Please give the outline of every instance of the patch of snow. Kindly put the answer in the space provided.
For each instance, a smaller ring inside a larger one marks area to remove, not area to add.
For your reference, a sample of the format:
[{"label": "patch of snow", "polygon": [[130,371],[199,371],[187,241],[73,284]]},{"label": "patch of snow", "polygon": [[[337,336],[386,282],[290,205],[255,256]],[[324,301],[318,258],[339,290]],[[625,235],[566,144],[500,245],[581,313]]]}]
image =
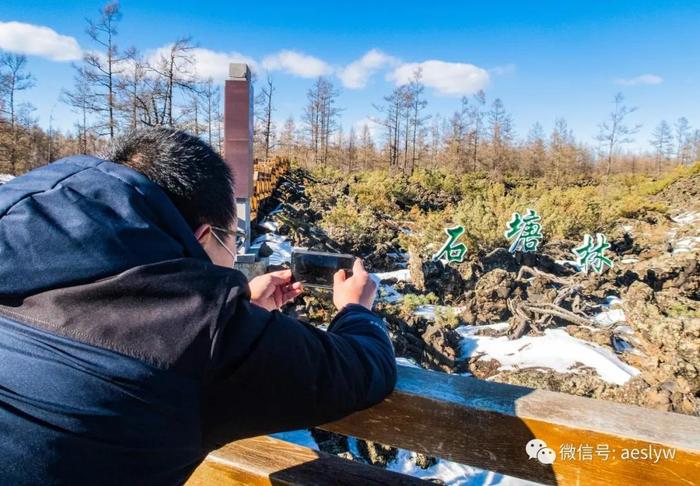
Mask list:
[{"label": "patch of snow", "polygon": [[410,273],[408,269],[402,269],[386,272],[380,272],[370,274],[377,280],[380,282],[385,280],[394,279],[398,281],[403,281],[407,282],[410,281]]},{"label": "patch of snow", "polygon": [[377,299],[385,302],[394,304],[400,302],[403,298],[403,294],[402,294],[396,290],[390,285],[378,284],[378,292]]},{"label": "patch of snow", "polygon": [[617,296],[612,295],[606,297],[604,306],[609,308],[615,306],[621,306],[622,304],[622,300],[621,298]]},{"label": "patch of snow", "polygon": [[476,331],[485,326],[461,326],[456,329],[462,337],[462,353],[464,358],[479,353],[484,353],[481,359],[497,359],[501,364],[500,370],[507,370],[532,367],[537,368],[548,368],[560,372],[574,372],[577,362],[594,369],[602,379],[611,383],[622,385],[632,377],[638,375],[640,371],[623,362],[611,351],[600,346],[573,337],[562,329],[546,329],[543,336],[525,336],[511,341],[507,336],[495,337],[477,335]]},{"label": "patch of snow", "polygon": [[387,255],[391,257],[407,261],[409,260],[409,253],[407,252],[388,252]]},{"label": "patch of snow", "polygon": [[630,257],[626,258],[623,258],[621,261],[622,264],[630,264],[639,262],[639,259],[635,257]]},{"label": "patch of snow", "polygon": [[594,316],[594,320],[598,323],[604,325],[610,325],[614,324],[618,322],[625,321],[625,315],[622,309],[614,309],[612,310],[604,311]]},{"label": "patch of snow", "polygon": [[279,228],[279,223],[275,221],[266,220],[261,223],[260,222],[260,226],[272,232],[276,232]]},{"label": "patch of snow", "polygon": [[448,306],[443,306],[430,304],[426,304],[417,306],[414,312],[414,315],[430,320],[434,320],[437,311],[444,311],[453,310],[457,314],[461,314],[465,309],[464,307]]},{"label": "patch of snow", "polygon": [[621,326],[617,326],[615,332],[618,334],[625,334],[634,335],[635,333],[631,326],[627,325],[619,325]]},{"label": "patch of snow", "polygon": [[262,244],[265,243],[273,250],[273,254],[269,258],[269,264],[274,265],[280,265],[291,262],[292,245],[288,238],[274,233],[266,233],[268,234],[261,235],[252,242],[251,249],[255,250],[259,249]]},{"label": "patch of snow", "polygon": [[497,473],[445,460],[439,459],[436,464],[424,469],[416,465],[415,458],[416,454],[399,448],[398,456],[387,465],[387,469],[393,471],[423,479],[439,479],[449,486],[488,486],[499,485],[503,486],[518,485],[532,485],[537,484],[528,481],[507,476]]},{"label": "patch of snow", "polygon": [[555,264],[556,263],[563,266],[568,265],[569,265],[578,271],[582,271],[582,267],[578,264],[578,261],[574,260],[555,260]]},{"label": "patch of snow", "polygon": [[14,179],[14,176],[9,174],[0,174],[0,184],[3,184],[8,182],[13,179]]},{"label": "patch of snow", "polygon": [[685,212],[687,213],[682,213],[676,216],[670,218],[676,223],[685,225],[693,223],[700,220],[700,212]]},{"label": "patch of snow", "polygon": [[673,254],[684,253],[692,251],[700,242],[700,236],[696,237],[689,236],[681,239],[673,243]]},{"label": "patch of snow", "polygon": [[401,357],[397,357],[396,360],[397,365],[401,365],[414,368],[422,368],[411,358]]},{"label": "patch of snow", "polygon": [[607,296],[604,303],[599,306],[604,309],[604,310],[593,317],[593,319],[596,323],[607,326],[617,323],[626,321],[626,317],[622,308],[622,299],[616,296],[612,295],[611,296]]}]

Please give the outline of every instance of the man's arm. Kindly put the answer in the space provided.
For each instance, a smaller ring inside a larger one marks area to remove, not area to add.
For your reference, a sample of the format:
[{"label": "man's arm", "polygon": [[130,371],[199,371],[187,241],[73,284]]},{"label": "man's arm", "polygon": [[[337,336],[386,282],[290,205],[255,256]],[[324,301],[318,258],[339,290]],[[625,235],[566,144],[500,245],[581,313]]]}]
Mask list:
[{"label": "man's arm", "polygon": [[360,304],[348,304],[336,315],[326,332],[275,311],[269,312],[251,303],[243,296],[238,296],[215,341],[208,382],[204,389],[202,415],[204,433],[228,440],[316,425],[332,421],[381,401],[392,391],[396,381],[395,355],[383,321],[375,314]]}]

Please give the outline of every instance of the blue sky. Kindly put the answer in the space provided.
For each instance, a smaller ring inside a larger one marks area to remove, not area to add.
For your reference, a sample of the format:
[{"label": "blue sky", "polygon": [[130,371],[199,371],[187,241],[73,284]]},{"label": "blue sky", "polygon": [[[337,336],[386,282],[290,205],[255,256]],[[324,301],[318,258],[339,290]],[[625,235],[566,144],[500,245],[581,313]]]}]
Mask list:
[{"label": "blue sky", "polygon": [[[700,127],[700,5],[699,1],[667,1],[445,2],[411,2],[407,1],[301,2],[139,2],[121,1],[123,16],[119,29],[118,44],[122,49],[134,45],[146,54],[189,34],[200,48],[200,71],[222,79],[228,60],[248,59],[262,73],[269,71],[277,87],[277,120],[302,113],[306,91],[317,74],[326,73],[341,90],[344,129],[378,113],[371,107],[418,65],[424,66],[430,112],[448,116],[457,108],[460,97],[483,86],[489,100],[500,97],[513,116],[517,133],[524,137],[532,124],[538,120],[549,133],[556,117],[565,116],[576,137],[591,145],[599,123],[610,110],[614,93],[622,90],[629,104],[640,107],[630,120],[644,124],[635,145],[647,150],[651,130],[661,120],[686,116],[694,128]],[[69,129],[75,117],[58,99],[61,88],[71,86],[73,73],[69,59],[92,47],[85,32],[85,17],[96,18],[100,3],[80,1],[64,2],[3,0],[0,10],[0,49],[29,52],[29,67],[37,79],[37,86],[25,96],[36,106],[41,126],[46,126],[52,112],[55,126]],[[21,24],[52,29],[34,30]]]}]

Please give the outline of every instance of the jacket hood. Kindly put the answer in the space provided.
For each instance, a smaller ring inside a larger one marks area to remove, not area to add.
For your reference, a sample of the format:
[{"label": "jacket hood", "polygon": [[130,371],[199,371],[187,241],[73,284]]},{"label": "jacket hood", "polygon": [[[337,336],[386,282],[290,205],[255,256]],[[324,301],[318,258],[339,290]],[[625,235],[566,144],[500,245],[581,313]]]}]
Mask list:
[{"label": "jacket hood", "polygon": [[117,274],[134,267],[179,258],[193,258],[211,262],[184,219],[162,189],[138,172],[125,166],[89,156],[75,156],[62,159],[16,178],[0,187],[0,300],[20,299],[46,290],[87,283]]}]

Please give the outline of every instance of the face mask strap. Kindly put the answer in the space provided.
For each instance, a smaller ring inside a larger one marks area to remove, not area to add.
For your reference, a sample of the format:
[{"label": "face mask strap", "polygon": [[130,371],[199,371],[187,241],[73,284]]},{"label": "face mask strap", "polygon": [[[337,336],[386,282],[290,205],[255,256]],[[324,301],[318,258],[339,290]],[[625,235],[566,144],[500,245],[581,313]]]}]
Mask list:
[{"label": "face mask strap", "polygon": [[233,268],[235,264],[236,259],[236,255],[229,249],[219,237],[214,229],[212,229],[212,234],[214,237],[229,254],[233,257],[233,262],[231,266],[231,268]]}]

